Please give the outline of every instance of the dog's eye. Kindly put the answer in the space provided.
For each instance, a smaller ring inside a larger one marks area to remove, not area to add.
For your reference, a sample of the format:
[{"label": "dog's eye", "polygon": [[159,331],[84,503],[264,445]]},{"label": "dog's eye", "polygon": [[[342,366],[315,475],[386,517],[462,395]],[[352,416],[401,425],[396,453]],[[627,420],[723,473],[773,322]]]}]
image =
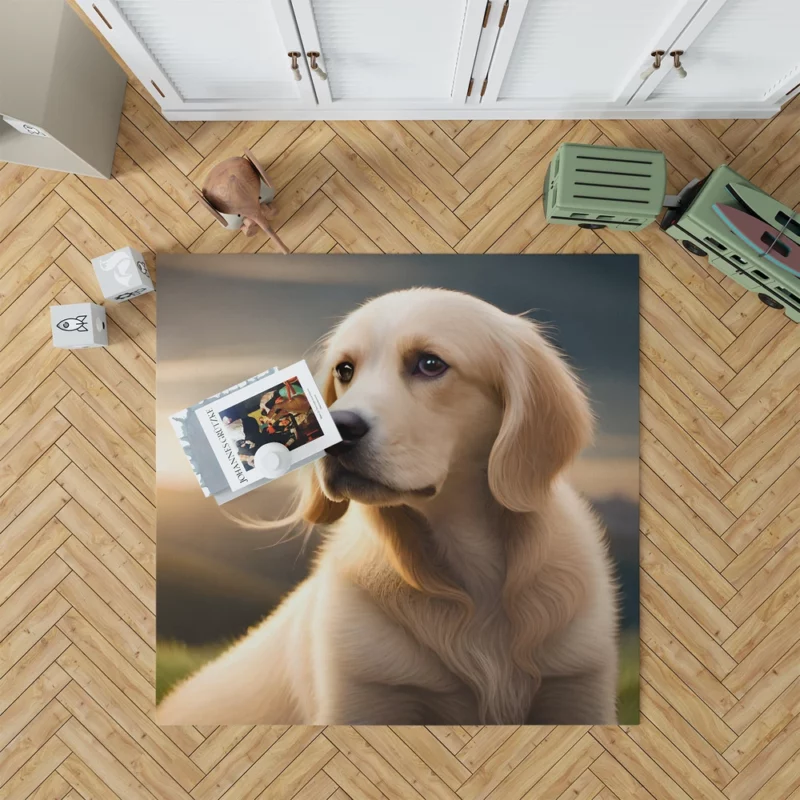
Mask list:
[{"label": "dog's eye", "polygon": [[347,383],[351,381],[354,373],[354,365],[350,362],[340,362],[334,369],[334,374],[339,381],[343,383]]},{"label": "dog's eye", "polygon": [[448,365],[440,358],[434,354],[424,353],[419,356],[414,368],[413,374],[418,374],[427,377],[436,377],[442,374],[448,369]]}]

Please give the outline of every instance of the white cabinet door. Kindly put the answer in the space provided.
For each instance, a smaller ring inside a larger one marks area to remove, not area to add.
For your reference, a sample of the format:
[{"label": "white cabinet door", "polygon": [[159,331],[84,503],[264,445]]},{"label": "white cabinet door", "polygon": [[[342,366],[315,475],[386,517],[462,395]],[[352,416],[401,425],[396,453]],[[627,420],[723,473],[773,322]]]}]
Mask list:
[{"label": "white cabinet door", "polygon": [[[800,90],[800,48],[795,45],[800,24],[800,0],[418,0],[75,0],[159,103],[168,119],[364,119],[668,117],[768,117]],[[687,77],[680,80],[668,52],[680,49]],[[642,78],[657,49],[666,52],[661,68]]]},{"label": "white cabinet door", "polygon": [[700,12],[669,47],[671,51],[684,51],[680,58],[687,75],[682,79],[670,60],[636,95],[633,104],[647,106],[676,106],[705,115],[712,114],[715,104],[781,104],[800,88],[800,4],[799,0],[708,0]]},{"label": "white cabinet door", "polygon": [[316,98],[304,58],[298,60],[299,82],[291,68],[290,51],[300,54],[301,48],[289,0],[129,0],[78,0],[79,4],[123,59],[166,111],[186,111],[254,109],[290,109],[316,106]]},{"label": "white cabinet door", "polygon": [[320,106],[332,111],[336,108],[383,109],[401,114],[404,109],[441,108],[464,103],[487,0],[291,0],[306,59],[318,52],[317,63],[327,78],[315,72],[312,77]]},{"label": "white cabinet door", "polygon": [[505,24],[499,32],[495,51],[489,68],[481,105],[508,109],[532,107],[540,109],[585,111],[594,108],[601,110],[625,105],[641,84],[640,74],[652,60],[649,53],[660,48],[661,42],[673,40],[704,0],[673,0],[669,2],[646,2],[638,0],[510,0]]}]

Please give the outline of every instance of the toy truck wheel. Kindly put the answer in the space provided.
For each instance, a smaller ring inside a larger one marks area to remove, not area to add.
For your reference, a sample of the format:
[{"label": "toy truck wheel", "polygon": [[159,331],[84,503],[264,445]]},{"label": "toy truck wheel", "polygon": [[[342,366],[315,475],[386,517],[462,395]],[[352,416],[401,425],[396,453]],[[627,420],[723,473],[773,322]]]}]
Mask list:
[{"label": "toy truck wheel", "polygon": [[594,223],[578,223],[578,227],[586,229],[590,229],[593,230],[598,229],[602,229],[606,228],[606,225]]},{"label": "toy truck wheel", "polygon": [[707,256],[707,252],[703,250],[691,241],[687,240],[683,240],[682,243],[683,247],[689,252],[697,256],[702,257]]},{"label": "toy truck wheel", "polygon": [[763,303],[769,307],[776,309],[782,309],[785,307],[783,305],[769,295],[763,293],[759,293],[758,297],[761,301]]}]

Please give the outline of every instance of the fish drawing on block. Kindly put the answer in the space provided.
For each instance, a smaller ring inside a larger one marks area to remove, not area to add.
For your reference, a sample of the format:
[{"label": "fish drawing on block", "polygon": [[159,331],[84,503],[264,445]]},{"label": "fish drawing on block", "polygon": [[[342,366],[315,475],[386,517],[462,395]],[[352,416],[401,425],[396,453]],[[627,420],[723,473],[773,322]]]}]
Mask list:
[{"label": "fish drawing on block", "polygon": [[88,332],[87,315],[82,315],[70,318],[66,318],[58,322],[56,326],[60,330],[68,332]]},{"label": "fish drawing on block", "polygon": [[713,209],[729,228],[760,255],[779,267],[796,275],[800,275],[800,245],[780,233],[780,231],[760,219],[741,210],[725,204],[714,204]]},{"label": "fish drawing on block", "polygon": [[[130,286],[133,281],[133,276],[130,271],[133,263],[130,257],[124,252],[114,252],[106,261],[102,262],[101,267],[105,272],[113,271],[114,278],[120,283],[125,286]],[[142,274],[146,274],[146,268],[142,270],[142,265],[137,265]]]}]

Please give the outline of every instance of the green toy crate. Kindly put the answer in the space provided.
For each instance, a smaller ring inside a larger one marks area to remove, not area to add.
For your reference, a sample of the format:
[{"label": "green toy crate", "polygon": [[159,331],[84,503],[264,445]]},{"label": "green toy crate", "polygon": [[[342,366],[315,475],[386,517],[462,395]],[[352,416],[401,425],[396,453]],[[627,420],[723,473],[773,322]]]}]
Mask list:
[{"label": "green toy crate", "polygon": [[662,208],[666,190],[666,160],[664,154],[658,151],[574,144],[562,144],[548,167],[544,188],[544,204],[547,221],[551,223],[571,224],[586,228],[610,228],[624,230],[640,230],[655,221]]},{"label": "green toy crate", "polygon": [[689,190],[681,193],[679,208],[668,210],[661,222],[661,228],[671,237],[681,242],[685,249],[698,256],[708,256],[711,264],[748,290],[756,292],[763,303],[775,308],[782,308],[790,319],[800,323],[800,277],[771,263],[768,259],[760,257],[748,244],[731,231],[713,209],[715,202],[745,210],[725,187],[730,183],[739,183],[762,191],[724,164],[712,171],[708,177]]}]

